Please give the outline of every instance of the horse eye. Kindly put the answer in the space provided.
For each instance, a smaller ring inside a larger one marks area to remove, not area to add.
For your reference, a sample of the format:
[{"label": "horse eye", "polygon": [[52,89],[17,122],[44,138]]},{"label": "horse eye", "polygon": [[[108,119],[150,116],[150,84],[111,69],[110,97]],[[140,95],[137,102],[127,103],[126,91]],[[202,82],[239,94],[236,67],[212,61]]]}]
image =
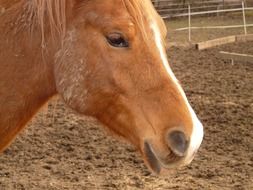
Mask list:
[{"label": "horse eye", "polygon": [[124,48],[129,47],[129,43],[122,35],[122,34],[117,33],[114,33],[110,34],[106,37],[109,44],[114,47],[120,48]]}]

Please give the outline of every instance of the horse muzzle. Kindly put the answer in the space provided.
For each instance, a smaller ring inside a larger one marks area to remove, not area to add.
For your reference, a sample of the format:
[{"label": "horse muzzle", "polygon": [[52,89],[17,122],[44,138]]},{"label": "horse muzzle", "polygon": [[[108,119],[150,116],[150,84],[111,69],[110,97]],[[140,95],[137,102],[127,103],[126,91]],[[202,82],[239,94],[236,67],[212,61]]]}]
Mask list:
[{"label": "horse muzzle", "polygon": [[158,151],[149,141],[145,141],[143,151],[147,162],[150,167],[154,173],[159,174],[160,174],[162,170],[168,171],[169,170],[187,165],[188,164],[192,161],[197,151],[198,150],[189,150],[190,148],[190,141],[182,131],[176,130],[167,134],[166,143],[167,141],[166,147],[167,145],[166,153],[159,153],[162,151]]}]

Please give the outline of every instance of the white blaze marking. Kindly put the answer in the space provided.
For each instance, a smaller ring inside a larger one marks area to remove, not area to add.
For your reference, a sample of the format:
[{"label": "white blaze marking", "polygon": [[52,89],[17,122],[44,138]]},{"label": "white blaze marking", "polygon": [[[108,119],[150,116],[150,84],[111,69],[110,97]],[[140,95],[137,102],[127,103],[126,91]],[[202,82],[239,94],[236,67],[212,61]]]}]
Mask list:
[{"label": "white blaze marking", "polygon": [[156,45],[159,51],[162,61],[163,64],[167,72],[174,82],[175,83],[185,102],[191,115],[193,126],[193,130],[191,136],[190,143],[188,151],[186,155],[185,162],[187,164],[192,161],[194,153],[198,150],[202,141],[204,133],[203,132],[203,127],[189,103],[185,94],[183,90],[175,76],[170,67],[168,63],[167,57],[162,42],[160,31],[156,23],[151,23],[151,28],[153,31],[155,38]]}]

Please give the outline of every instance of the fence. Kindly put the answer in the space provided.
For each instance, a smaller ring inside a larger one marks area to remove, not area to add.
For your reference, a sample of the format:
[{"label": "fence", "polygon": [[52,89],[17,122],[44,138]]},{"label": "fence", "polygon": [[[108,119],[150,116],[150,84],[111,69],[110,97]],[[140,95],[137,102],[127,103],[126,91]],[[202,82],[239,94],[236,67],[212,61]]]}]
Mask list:
[{"label": "fence", "polygon": [[[178,14],[187,14],[188,12],[188,4],[192,5],[191,6],[191,11],[194,12],[199,12],[215,10],[226,9],[231,9],[240,8],[241,6],[241,0],[152,0],[153,3],[159,14],[164,18],[174,18],[178,16]],[[253,1],[251,0],[243,0],[246,8],[247,7],[253,5]]]},{"label": "fence", "polygon": [[[188,30],[188,37],[190,43],[191,41],[191,36],[192,30],[201,29],[219,29],[232,28],[236,28],[243,27],[244,29],[244,34],[247,35],[247,27],[253,27],[253,23],[249,24],[247,24],[246,16],[244,11],[253,10],[253,7],[249,7],[245,8],[245,5],[243,1],[242,0],[241,7],[242,8],[231,9],[227,9],[211,11],[193,12],[191,12],[191,6],[189,3],[188,8],[188,13],[186,14],[187,13],[177,15],[177,17],[181,17],[188,16],[188,27],[187,27],[176,29],[176,31],[179,31]],[[209,26],[193,27],[191,24],[191,20],[192,16],[198,15],[202,15],[214,13],[218,13],[233,12],[238,12],[236,11],[241,11],[243,16],[242,18],[243,20],[243,24],[241,25],[237,25],[219,26]]]}]

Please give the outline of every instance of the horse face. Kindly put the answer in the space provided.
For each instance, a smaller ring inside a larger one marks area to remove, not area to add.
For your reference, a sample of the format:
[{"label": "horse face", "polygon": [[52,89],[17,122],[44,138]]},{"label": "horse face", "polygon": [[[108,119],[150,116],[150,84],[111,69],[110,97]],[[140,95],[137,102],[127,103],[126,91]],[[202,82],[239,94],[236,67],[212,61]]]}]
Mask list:
[{"label": "horse face", "polygon": [[[134,13],[135,5],[130,1],[126,2],[115,0],[100,1],[96,0],[84,3],[78,2],[74,7],[73,22],[68,25],[68,31],[61,48],[56,55],[55,75],[58,91],[69,106],[80,113],[93,116],[99,120],[115,133],[131,142],[140,150],[146,163],[154,172],[159,173],[171,168],[187,164],[192,160],[202,140],[203,132],[202,126],[189,104],[181,87],[169,67],[162,41],[164,28],[163,23],[153,9],[151,3],[142,0]],[[140,14],[143,7],[148,10],[144,10],[146,17]]]}]

